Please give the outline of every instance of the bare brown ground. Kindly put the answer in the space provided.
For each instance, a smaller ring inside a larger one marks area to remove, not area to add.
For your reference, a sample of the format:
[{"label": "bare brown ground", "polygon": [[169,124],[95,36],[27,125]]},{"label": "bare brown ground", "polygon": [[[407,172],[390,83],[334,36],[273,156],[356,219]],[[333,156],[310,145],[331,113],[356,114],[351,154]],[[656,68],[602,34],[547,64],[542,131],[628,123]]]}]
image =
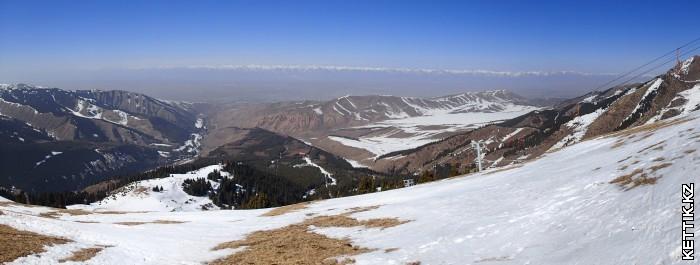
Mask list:
[{"label": "bare brown ground", "polygon": [[615,149],[622,146],[626,143],[625,140],[626,139],[621,138],[617,140],[616,141],[611,147],[613,149]]},{"label": "bare brown ground", "polygon": [[84,223],[98,223],[100,222],[92,221],[84,221],[78,220],[73,222]]},{"label": "bare brown ground", "polygon": [[269,264],[286,265],[311,264],[350,264],[355,262],[350,259],[339,260],[334,257],[357,255],[371,250],[352,245],[349,239],[336,239],[308,231],[308,226],[297,224],[273,230],[254,232],[242,240],[224,243],[217,246],[215,250],[220,249],[246,247],[245,249],[225,258],[215,261],[209,264],[216,265],[243,264],[252,265],[265,265]]},{"label": "bare brown ground", "polygon": [[693,149],[691,149],[689,150],[682,151],[686,154],[690,154],[695,152],[697,150]]},{"label": "bare brown ground", "polygon": [[307,220],[302,224],[309,226],[312,225],[318,227],[347,227],[364,226],[370,228],[382,228],[382,229],[396,226],[409,222],[407,221],[401,221],[395,218],[380,218],[364,220],[358,220],[354,218],[348,217],[346,213],[342,215],[322,216],[315,217]]},{"label": "bare brown ground", "polygon": [[522,167],[524,165],[522,164],[518,164],[516,165],[503,167],[492,171],[490,171],[484,174],[485,175],[489,175],[500,172],[516,168]]},{"label": "bare brown ground", "polygon": [[311,202],[304,202],[306,203],[301,203],[284,206],[276,208],[273,209],[261,215],[262,216],[268,216],[266,217],[282,215],[291,212],[301,210],[307,208],[310,203]]},{"label": "bare brown ground", "polygon": [[640,169],[636,169],[629,173],[618,177],[614,179],[609,182],[611,184],[617,184],[621,187],[626,191],[630,190],[643,185],[653,185],[657,183],[657,180],[661,178],[661,176],[651,177],[649,175],[654,173],[660,169],[665,168],[673,164],[671,163],[662,163],[650,167],[647,169],[651,172],[648,174],[644,170]]},{"label": "bare brown ground", "polygon": [[618,163],[624,162],[625,161],[633,157],[631,156],[629,156],[623,159],[618,161]]},{"label": "bare brown ground", "polygon": [[91,214],[91,212],[86,211],[78,209],[55,209],[49,212],[41,213],[40,212],[40,216],[50,218],[57,219],[63,214],[67,214],[72,216],[85,215]]},{"label": "bare brown ground", "polygon": [[[301,223],[290,225],[282,228],[264,231],[257,231],[250,234],[244,239],[220,244],[214,250],[245,247],[246,248],[228,257],[214,261],[212,265],[244,264],[248,265],[263,264],[289,265],[308,264],[351,264],[355,262],[350,256],[361,254],[373,250],[366,248],[352,245],[351,240],[332,238],[309,231],[309,226],[322,227],[350,227],[361,226],[379,228],[386,228],[396,226],[407,222],[392,218],[379,218],[360,221],[349,216],[350,214],[375,209],[380,206],[350,208],[350,212],[339,215],[327,216],[319,216],[308,219]],[[398,250],[394,249],[387,252]]]},{"label": "bare brown ground", "polygon": [[61,263],[69,261],[78,262],[83,262],[89,260],[95,256],[101,251],[104,249],[102,248],[84,248],[77,251],[73,252],[71,256],[66,258],[60,259],[59,262]]},{"label": "bare brown ground", "polygon": [[137,195],[146,195],[150,194],[148,192],[149,189],[145,187],[139,186],[132,192]]},{"label": "bare brown ground", "polygon": [[657,170],[668,167],[669,166],[673,164],[671,163],[664,163],[656,165],[650,167],[649,169],[650,169],[652,173],[655,173]]},{"label": "bare brown ground", "polygon": [[373,205],[375,206],[358,207],[354,207],[347,209],[350,210],[347,214],[351,214],[373,210],[377,209],[382,206],[380,205]]},{"label": "bare brown ground", "polygon": [[184,223],[186,222],[182,221],[162,220],[154,220],[156,221],[144,222],[117,222],[113,224],[116,224],[130,226],[142,225],[147,224],[178,224]]},{"label": "bare brown ground", "polygon": [[[659,129],[675,125],[680,124],[693,120],[687,118],[685,119],[679,119],[668,121],[661,121],[653,123],[634,127],[620,131],[615,132],[607,134],[606,137],[624,136],[628,136],[634,134],[642,132],[653,132]],[[639,140],[646,138],[647,137],[643,137]]]},{"label": "bare brown ground", "polygon": [[660,146],[662,146],[665,142],[666,141],[663,141],[659,142],[655,144],[648,146],[639,151],[639,153],[641,153],[653,148],[654,148],[654,150]]},{"label": "bare brown ground", "polygon": [[38,207],[42,207],[44,206],[31,205],[27,204],[23,204],[12,201],[2,201],[4,202],[0,202],[0,206],[9,206],[11,205],[16,206],[20,206],[32,208]]},{"label": "bare brown ground", "polygon": [[45,246],[68,243],[72,241],[66,239],[42,235],[26,231],[21,231],[5,225],[0,225],[0,263],[10,262],[18,258],[38,253],[43,252]]},{"label": "bare brown ground", "polygon": [[385,253],[389,253],[394,252],[399,250],[399,248],[388,248],[384,250]]},{"label": "bare brown ground", "polygon": [[666,159],[663,157],[658,157],[652,160],[654,162],[658,162],[663,161]]}]

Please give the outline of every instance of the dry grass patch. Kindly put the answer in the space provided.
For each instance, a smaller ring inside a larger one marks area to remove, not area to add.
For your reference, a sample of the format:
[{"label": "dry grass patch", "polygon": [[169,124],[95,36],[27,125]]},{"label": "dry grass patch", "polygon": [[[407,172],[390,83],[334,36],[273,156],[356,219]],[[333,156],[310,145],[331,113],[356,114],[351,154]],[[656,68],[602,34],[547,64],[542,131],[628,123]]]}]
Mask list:
[{"label": "dry grass patch", "polygon": [[668,167],[669,166],[673,164],[671,163],[664,163],[656,165],[650,167],[649,169],[650,169],[652,173],[655,173],[657,170]]},{"label": "dry grass patch", "polygon": [[334,239],[317,233],[309,232],[307,226],[297,224],[273,230],[254,232],[242,240],[223,243],[217,246],[214,250],[233,248],[246,247],[245,249],[225,258],[209,263],[214,265],[243,264],[251,265],[256,264],[265,265],[269,264],[286,265],[311,264],[350,264],[355,262],[350,259],[339,260],[335,257],[356,255],[371,251],[369,249],[351,245],[350,239]]},{"label": "dry grass patch", "polygon": [[315,217],[307,220],[302,223],[308,226],[312,225],[318,227],[349,227],[364,226],[370,228],[381,228],[383,229],[400,225],[409,222],[407,221],[401,221],[396,218],[377,218],[365,220],[358,220],[354,218],[348,217],[346,213],[342,215],[322,216]]},{"label": "dry grass patch", "polygon": [[67,214],[72,216],[87,215],[92,213],[90,212],[78,209],[56,209],[48,212],[40,213],[40,216],[43,217],[57,219],[63,214]]},{"label": "dry grass patch", "polygon": [[[502,167],[498,169],[484,173],[484,175],[489,175],[500,172],[513,169],[518,168],[523,166],[523,164],[517,164],[517,165]],[[465,174],[464,176],[466,176]]]},{"label": "dry grass patch", "polygon": [[66,258],[60,259],[59,262],[61,263],[69,261],[78,262],[83,262],[89,260],[97,255],[99,252],[103,250],[103,248],[84,248],[77,251],[73,252],[71,256]]},{"label": "dry grass patch", "polygon": [[379,218],[360,221],[349,216],[350,214],[375,209],[380,206],[350,208],[350,212],[339,215],[325,216],[319,216],[308,219],[303,222],[272,230],[254,232],[242,240],[223,243],[214,248],[214,250],[247,247],[231,256],[209,263],[214,265],[231,264],[268,264],[287,265],[310,264],[349,264],[356,263],[354,259],[348,257],[372,251],[372,249],[352,245],[351,241],[346,238],[342,239],[332,238],[309,231],[309,226],[320,227],[351,227],[362,226],[382,229],[399,225],[408,222],[399,220],[395,218]]},{"label": "dry grass patch", "polygon": [[0,202],[0,206],[19,206],[32,208],[43,207],[45,206],[27,204],[19,203],[12,201],[2,201],[4,202]]},{"label": "dry grass patch", "polygon": [[633,178],[637,175],[642,173],[644,172],[640,169],[635,169],[635,170],[628,174],[623,175],[618,177],[614,179],[609,182],[611,184],[617,184],[624,187],[633,182]]},{"label": "dry grass patch", "polygon": [[629,156],[623,159],[618,161],[618,163],[619,163],[623,162],[632,158],[632,156]]},{"label": "dry grass patch", "polygon": [[276,208],[273,209],[261,215],[262,216],[266,216],[268,217],[273,216],[277,216],[282,215],[287,213],[304,209],[308,207],[311,203],[309,202],[304,202],[306,203],[301,203],[284,206]]},{"label": "dry grass patch", "polygon": [[[616,184],[623,188],[627,191],[643,185],[651,185],[655,184],[660,177],[651,177],[641,169],[636,169],[630,173],[620,176],[614,179],[609,182],[611,184]],[[659,168],[654,169],[654,167],[651,168],[653,172],[661,168],[669,166],[662,163]]]},{"label": "dry grass patch", "polygon": [[377,209],[382,206],[380,205],[373,205],[375,206],[358,207],[354,207],[347,209],[350,211],[346,213],[348,214],[351,214],[373,210]]},{"label": "dry grass patch", "polygon": [[43,252],[45,246],[68,243],[71,240],[55,237],[47,236],[26,231],[21,231],[5,225],[0,225],[0,263],[10,262],[18,258],[38,253]]},{"label": "dry grass patch", "polygon": [[696,150],[694,149],[689,149],[691,150],[687,150],[683,151],[683,153],[688,154],[694,153]]},{"label": "dry grass patch", "polygon": [[611,147],[611,149],[615,149],[620,147],[624,145],[626,143],[625,140],[626,139],[621,138],[617,140],[616,141]]},{"label": "dry grass patch", "polygon": [[148,195],[149,193],[149,189],[145,187],[139,186],[133,192],[134,194],[139,195]]},{"label": "dry grass patch", "polygon": [[657,150],[658,147],[661,146],[661,148],[664,148],[660,145],[662,145],[666,142],[665,141],[661,141],[657,143],[646,147],[639,151],[639,153],[642,153],[650,149],[654,148],[654,150]]},{"label": "dry grass patch", "polygon": [[181,221],[163,220],[154,220],[156,221],[144,222],[117,222],[113,224],[116,224],[130,226],[142,225],[147,224],[178,224],[185,223],[185,221]]},{"label": "dry grass patch", "polygon": [[399,250],[399,248],[388,248],[384,250],[385,253],[389,253],[394,252]]},{"label": "dry grass patch", "polygon": [[663,157],[658,157],[652,160],[654,162],[658,162],[663,161],[666,159]]},{"label": "dry grass patch", "polygon": [[[653,132],[660,129],[671,126],[684,123],[694,119],[683,118],[685,119],[666,120],[644,125],[642,125],[615,132],[605,135],[608,137],[623,136],[627,136],[643,132]],[[645,138],[650,136],[652,134],[650,133],[638,140],[638,141]]]}]

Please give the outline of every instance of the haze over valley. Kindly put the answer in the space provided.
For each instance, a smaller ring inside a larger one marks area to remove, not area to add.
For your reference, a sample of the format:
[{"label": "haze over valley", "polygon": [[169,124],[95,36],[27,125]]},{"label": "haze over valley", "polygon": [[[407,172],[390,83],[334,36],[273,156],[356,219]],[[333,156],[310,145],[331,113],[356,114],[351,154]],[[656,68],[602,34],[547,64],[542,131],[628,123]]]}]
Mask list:
[{"label": "haze over valley", "polygon": [[221,265],[384,264],[407,265],[454,264],[694,264],[698,216],[694,212],[695,186],[700,168],[700,36],[695,19],[698,2],[663,2],[381,1],[0,1],[0,75],[0,264],[202,264]]}]

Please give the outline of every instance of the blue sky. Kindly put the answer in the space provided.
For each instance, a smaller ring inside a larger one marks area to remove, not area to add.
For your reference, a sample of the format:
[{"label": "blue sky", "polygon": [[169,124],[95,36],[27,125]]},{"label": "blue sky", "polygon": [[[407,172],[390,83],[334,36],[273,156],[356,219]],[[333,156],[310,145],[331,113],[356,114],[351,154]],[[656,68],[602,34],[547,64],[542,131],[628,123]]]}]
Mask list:
[{"label": "blue sky", "polygon": [[374,1],[66,1],[0,0],[0,80],[20,81],[45,80],[67,72],[78,74],[82,71],[144,67],[230,64],[359,66],[445,69],[480,69],[500,71],[559,71],[564,70],[601,73],[622,72],[700,36],[698,14],[700,1]]}]

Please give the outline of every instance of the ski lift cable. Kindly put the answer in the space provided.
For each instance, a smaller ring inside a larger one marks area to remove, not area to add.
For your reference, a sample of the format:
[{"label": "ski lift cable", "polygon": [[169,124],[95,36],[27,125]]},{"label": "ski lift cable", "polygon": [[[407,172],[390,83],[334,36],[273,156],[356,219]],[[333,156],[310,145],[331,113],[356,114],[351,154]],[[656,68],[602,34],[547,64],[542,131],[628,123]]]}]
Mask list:
[{"label": "ski lift cable", "polygon": [[671,56],[676,52],[686,47],[695,43],[696,42],[700,41],[700,37],[693,40],[682,45],[666,53],[647,62],[642,65],[635,68],[609,81],[597,87],[592,91],[598,91],[598,90],[607,86],[610,84],[622,79],[627,76],[652,64],[666,57]]},{"label": "ski lift cable", "polygon": [[[675,60],[675,58],[672,58],[662,63],[657,65],[652,68],[624,81],[624,82],[619,83],[615,86],[618,86],[626,84],[633,80],[642,76],[661,67],[662,67],[671,62]],[[698,46],[686,51],[682,54],[679,56],[685,56],[699,49],[700,49],[700,46]]]}]

